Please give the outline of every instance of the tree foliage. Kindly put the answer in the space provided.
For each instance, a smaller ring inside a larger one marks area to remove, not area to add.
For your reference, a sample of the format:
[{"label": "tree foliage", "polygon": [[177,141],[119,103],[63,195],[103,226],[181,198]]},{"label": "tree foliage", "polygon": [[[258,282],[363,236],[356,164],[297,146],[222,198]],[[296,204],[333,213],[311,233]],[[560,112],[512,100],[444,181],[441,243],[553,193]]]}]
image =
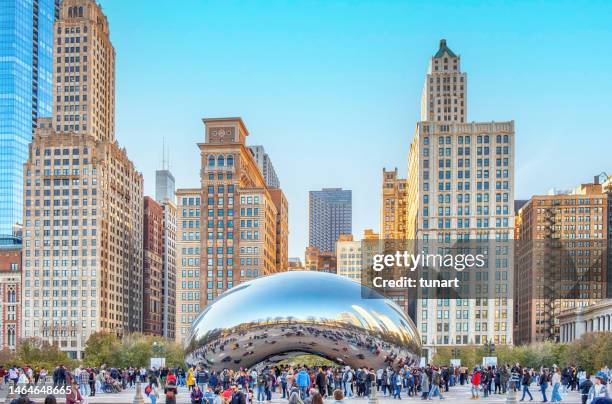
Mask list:
[{"label": "tree foliage", "polygon": [[606,365],[612,365],[612,333],[591,333],[583,335],[581,339],[565,344],[555,343],[548,341],[528,345],[512,346],[496,346],[494,354],[486,354],[483,346],[443,347],[438,348],[432,362],[438,365],[450,364],[450,359],[457,358],[461,359],[462,365],[472,367],[482,364],[483,356],[496,356],[499,364],[510,364],[519,363],[524,366],[537,369],[541,367],[564,366],[572,365],[581,366],[587,371],[592,372]]},{"label": "tree foliage", "polygon": [[18,366],[37,366],[41,368],[52,369],[59,364],[63,364],[67,366],[73,366],[76,362],[68,358],[67,354],[59,349],[56,344],[52,344],[45,340],[38,338],[27,338],[21,340],[13,359]]},{"label": "tree foliage", "polygon": [[106,332],[99,332],[91,335],[86,344],[84,361],[87,366],[101,366],[103,363],[109,367],[149,366],[151,357],[162,357],[166,358],[166,365],[169,367],[184,366],[184,350],[182,346],[158,336],[153,336],[136,333],[130,334],[119,340],[114,334]]}]

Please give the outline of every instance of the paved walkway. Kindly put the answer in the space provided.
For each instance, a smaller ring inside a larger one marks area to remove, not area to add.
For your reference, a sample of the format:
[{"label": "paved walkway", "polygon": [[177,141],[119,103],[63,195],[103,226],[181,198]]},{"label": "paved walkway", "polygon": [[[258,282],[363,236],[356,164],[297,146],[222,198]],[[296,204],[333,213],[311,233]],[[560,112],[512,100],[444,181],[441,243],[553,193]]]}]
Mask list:
[{"label": "paved walkway", "polygon": [[[135,389],[129,389],[123,392],[115,394],[99,394],[94,397],[88,397],[87,403],[106,403],[110,404],[123,403],[132,403],[134,398],[135,393]],[[449,392],[445,394],[445,401],[462,404],[475,403],[471,399],[470,386],[454,386]],[[563,403],[568,404],[580,404],[580,395],[576,392],[569,392],[564,398]],[[490,403],[506,403],[506,395],[494,395],[486,399],[481,397],[479,402]],[[188,392],[186,388],[180,387],[177,397],[177,403],[185,404],[190,402]],[[367,398],[352,398],[345,400],[347,404],[367,404]],[[541,402],[542,397],[535,385],[530,389],[534,398],[534,403]],[[410,402],[421,402],[421,398],[407,397],[403,394],[401,401]],[[272,404],[285,404],[287,401],[274,394]],[[398,401],[387,397],[379,396],[379,403],[384,404]],[[165,403],[164,397],[160,397],[158,404]],[[144,403],[151,403],[148,398],[144,396]],[[551,389],[549,388],[547,392],[550,401],[550,397]],[[332,403],[333,400],[329,399],[325,403]],[[433,401],[439,401],[438,397],[433,399]],[[517,401],[521,398],[519,394]]]}]

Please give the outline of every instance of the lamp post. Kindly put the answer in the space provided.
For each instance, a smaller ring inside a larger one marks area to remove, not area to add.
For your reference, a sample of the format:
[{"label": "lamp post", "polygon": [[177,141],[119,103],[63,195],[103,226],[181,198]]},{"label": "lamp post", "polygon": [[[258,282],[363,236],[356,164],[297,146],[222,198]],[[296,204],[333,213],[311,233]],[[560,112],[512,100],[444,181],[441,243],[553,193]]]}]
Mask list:
[{"label": "lamp post", "polygon": [[144,400],[141,389],[141,383],[140,378],[138,378],[136,384],[136,393],[133,402],[135,404],[144,404]]},{"label": "lamp post", "polygon": [[372,380],[370,388],[370,393],[368,399],[368,404],[378,404],[377,392],[376,389],[376,377],[372,377]]}]

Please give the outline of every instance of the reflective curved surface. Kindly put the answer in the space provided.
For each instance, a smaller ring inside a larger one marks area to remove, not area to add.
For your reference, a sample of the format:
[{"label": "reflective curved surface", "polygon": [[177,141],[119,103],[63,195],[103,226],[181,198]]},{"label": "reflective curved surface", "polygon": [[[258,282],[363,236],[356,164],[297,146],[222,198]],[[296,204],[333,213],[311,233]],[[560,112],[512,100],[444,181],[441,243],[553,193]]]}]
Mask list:
[{"label": "reflective curved surface", "polygon": [[[369,299],[362,298],[362,286],[344,277],[328,273],[305,271],[291,271],[259,278],[239,285],[221,295],[199,315],[192,326],[187,342],[187,362],[194,365],[199,364],[212,369],[230,368],[234,369],[251,367],[263,362],[280,360],[294,353],[309,353],[319,355],[337,363],[357,367],[364,366],[378,368],[387,365],[418,364],[420,349],[420,339],[413,323],[392,300],[383,298]],[[365,289],[366,293],[378,294],[370,289]]]}]

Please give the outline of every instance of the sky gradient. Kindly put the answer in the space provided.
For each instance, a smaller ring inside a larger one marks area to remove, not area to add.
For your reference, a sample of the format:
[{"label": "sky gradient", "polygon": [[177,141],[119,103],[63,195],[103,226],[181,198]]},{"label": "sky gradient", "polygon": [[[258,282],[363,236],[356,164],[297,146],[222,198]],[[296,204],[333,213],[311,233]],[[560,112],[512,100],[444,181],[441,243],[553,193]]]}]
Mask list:
[{"label": "sky gradient", "polygon": [[450,49],[462,56],[462,70],[468,73],[468,121],[516,120],[516,200],[557,188],[570,188],[606,170],[611,175],[612,55],[612,1],[512,1],[498,2],[452,1],[198,1],[100,0],[109,19],[112,41],[116,50],[116,136],[145,178],[145,194],[154,195],[155,170],[161,168],[163,137],[169,147],[171,168],[179,188],[199,186],[199,155],[196,143],[204,140],[202,117],[242,116],[250,132],[247,143],[263,145],[272,160],[289,203],[290,256],[302,256],[308,240],[308,191],[325,187],[340,187],[353,190],[353,233],[360,238],[365,228],[378,230],[382,168],[398,167],[401,176],[406,177],[408,149],[419,113],[421,91],[428,60],[436,52],[440,38],[446,38]]}]

